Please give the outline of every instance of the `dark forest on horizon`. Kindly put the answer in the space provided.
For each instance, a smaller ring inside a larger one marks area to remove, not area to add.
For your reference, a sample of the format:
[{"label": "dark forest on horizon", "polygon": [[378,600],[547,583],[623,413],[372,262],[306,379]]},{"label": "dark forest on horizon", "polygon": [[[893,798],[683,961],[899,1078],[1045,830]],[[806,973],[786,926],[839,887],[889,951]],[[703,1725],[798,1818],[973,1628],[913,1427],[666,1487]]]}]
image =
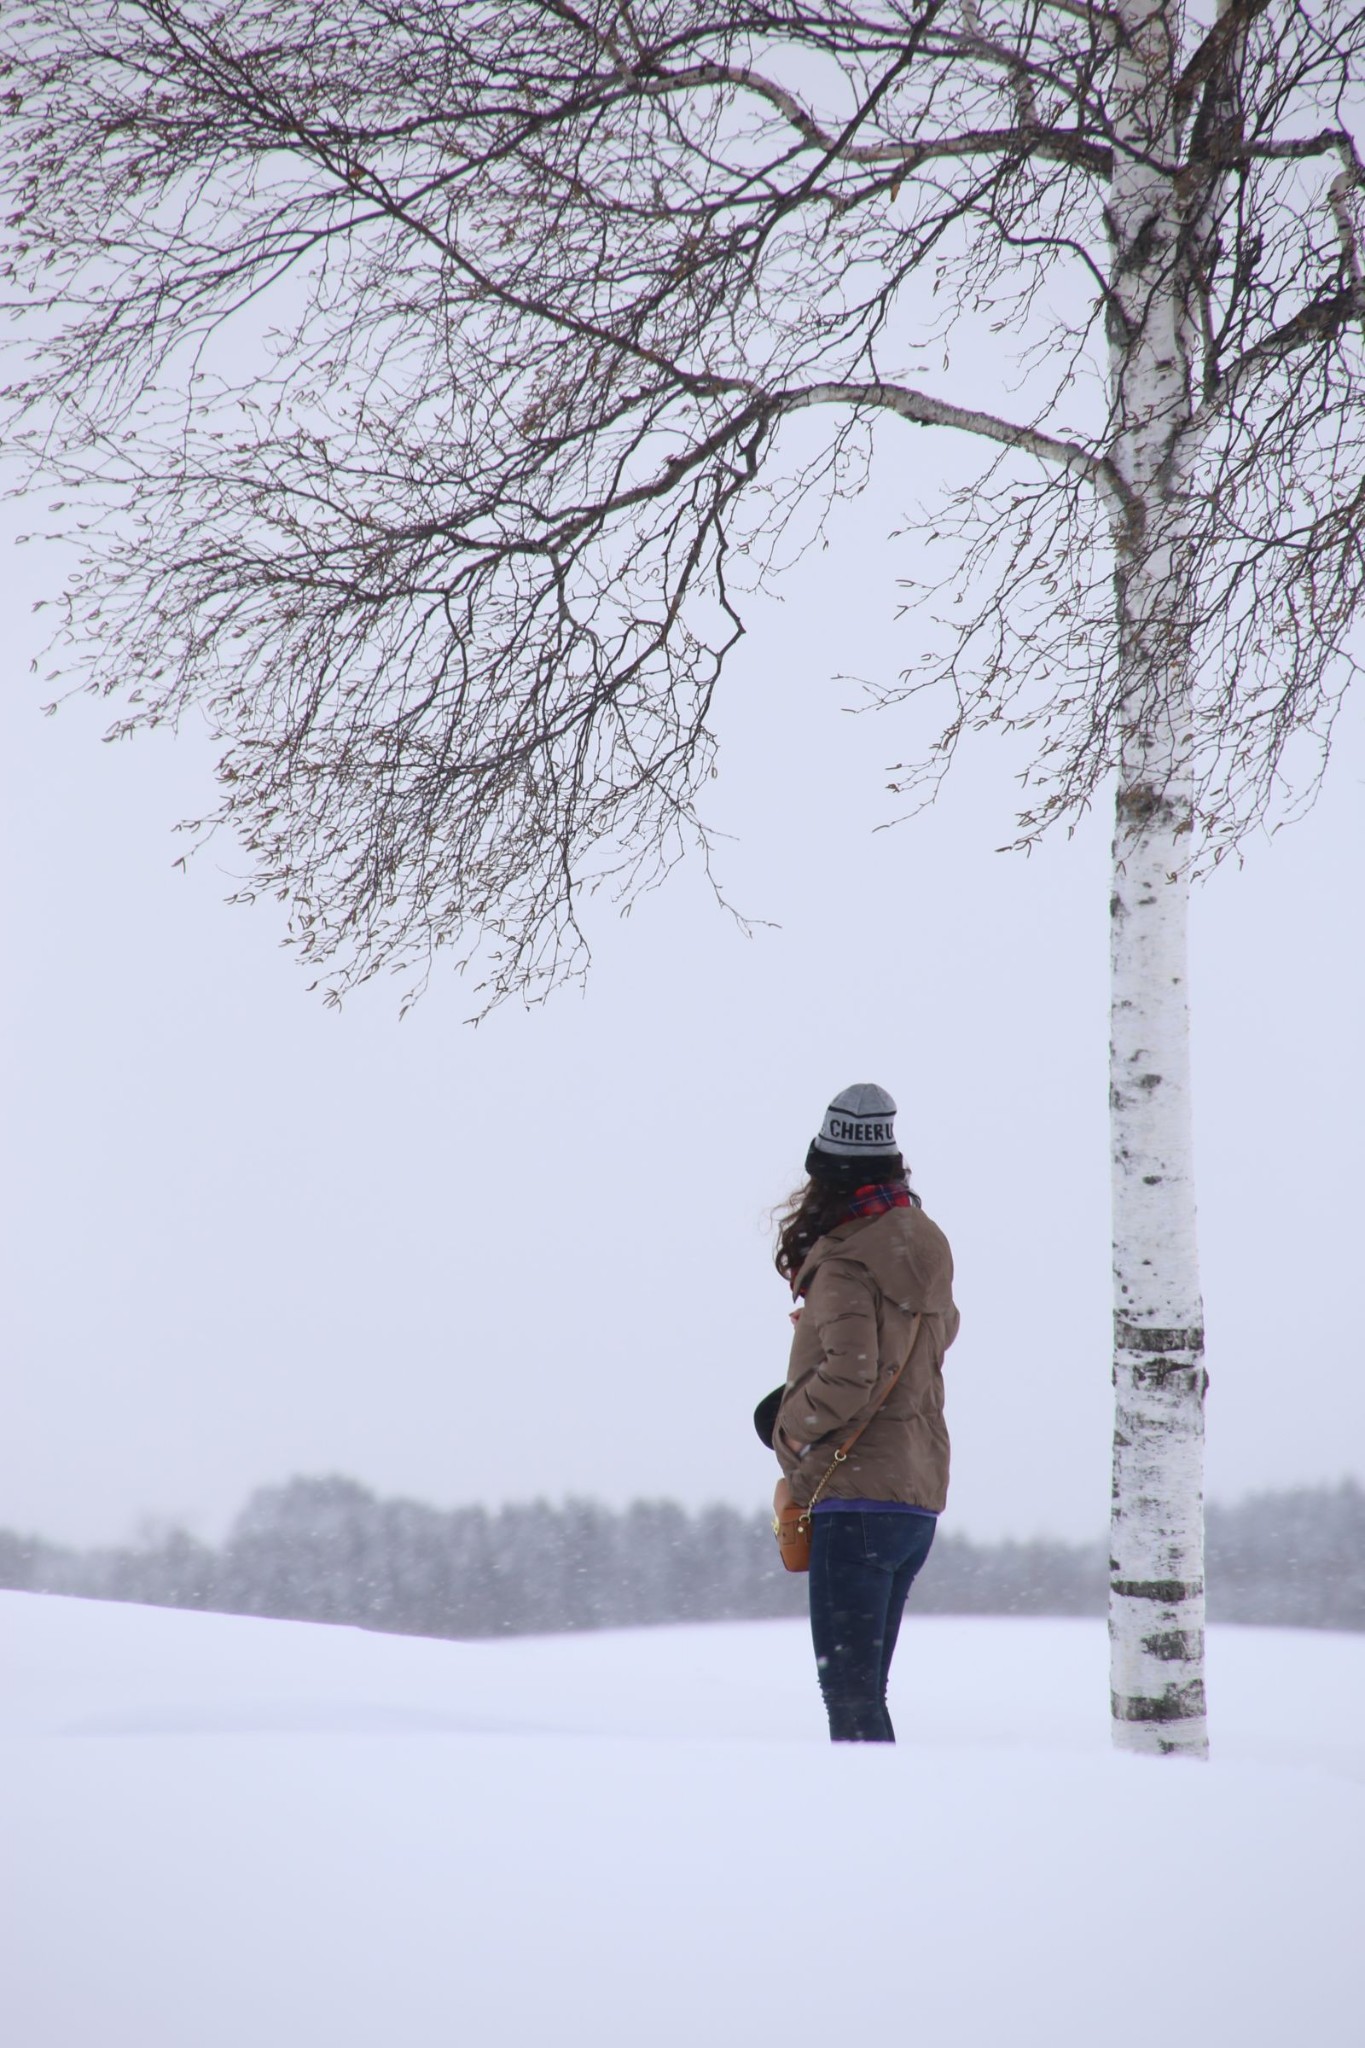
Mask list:
[{"label": "dark forest on horizon", "polygon": [[[443,1510],[401,1499],[382,1499],[353,1479],[303,1476],[253,1493],[219,1548],[173,1528],[124,1546],[78,1550],[0,1529],[0,1588],[357,1626],[384,1631],[460,1639],[677,1622],[780,1617],[805,1612],[806,1582],[779,1567],[766,1515],[720,1506],[690,1511],[669,1502],[637,1502],[619,1511],[585,1500]],[[1265,1493],[1207,1511],[1208,1614],[1213,1621],[1365,1631],[1365,1488],[1348,1480],[1337,1485]],[[910,1611],[936,1614],[1101,1615],[1106,1607],[1105,1545],[1044,1540],[980,1543],[944,1528],[913,1591]]]}]

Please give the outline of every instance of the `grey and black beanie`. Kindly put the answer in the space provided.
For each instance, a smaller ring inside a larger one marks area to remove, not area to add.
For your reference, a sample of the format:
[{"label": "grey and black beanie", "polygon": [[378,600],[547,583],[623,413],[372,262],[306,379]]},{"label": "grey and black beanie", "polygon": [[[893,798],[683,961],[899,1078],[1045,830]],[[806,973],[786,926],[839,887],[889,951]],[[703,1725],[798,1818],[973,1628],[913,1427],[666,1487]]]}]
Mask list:
[{"label": "grey and black beanie", "polygon": [[805,1171],[814,1178],[843,1181],[855,1186],[899,1178],[905,1171],[893,1128],[897,1105],[888,1092],[875,1083],[860,1083],[844,1089],[830,1103],[821,1126],[808,1151]]}]

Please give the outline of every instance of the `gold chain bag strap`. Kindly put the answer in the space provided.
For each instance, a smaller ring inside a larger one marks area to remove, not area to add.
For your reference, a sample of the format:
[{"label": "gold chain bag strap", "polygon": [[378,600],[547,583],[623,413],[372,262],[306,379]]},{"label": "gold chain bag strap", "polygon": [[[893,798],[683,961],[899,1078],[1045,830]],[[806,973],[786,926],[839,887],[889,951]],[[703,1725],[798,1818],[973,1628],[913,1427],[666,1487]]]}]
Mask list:
[{"label": "gold chain bag strap", "polygon": [[773,1517],[772,1526],[783,1566],[790,1572],[807,1572],[810,1566],[813,1511],[829,1481],[881,1409],[905,1371],[917,1343],[923,1318],[923,1311],[915,1315],[906,1356],[876,1400],[862,1423],[833,1454],[833,1460],[813,1491],[810,1502],[804,1506],[791,1502]]}]

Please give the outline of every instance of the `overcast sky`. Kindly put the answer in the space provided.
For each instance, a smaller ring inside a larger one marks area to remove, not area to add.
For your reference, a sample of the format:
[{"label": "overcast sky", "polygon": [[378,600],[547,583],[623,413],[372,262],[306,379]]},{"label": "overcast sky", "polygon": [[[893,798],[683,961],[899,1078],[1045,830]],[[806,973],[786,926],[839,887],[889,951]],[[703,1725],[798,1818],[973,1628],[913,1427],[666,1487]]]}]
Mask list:
[{"label": "overcast sky", "polygon": [[[744,937],[689,866],[622,924],[602,910],[588,991],[468,1027],[471,991],[444,978],[404,1022],[383,984],[328,1012],[283,949],[277,908],[227,909],[232,848],[217,847],[180,875],[171,825],[204,805],[210,758],[201,733],[102,748],[103,711],[80,702],[43,721],[31,600],[56,588],[61,563],[50,549],[4,550],[5,1388],[0,1433],[0,1523],[78,1541],[121,1537],[148,1516],[217,1536],[254,1485],[331,1470],[438,1504],[582,1495],[764,1504],[774,1477],[748,1417],[785,1368],[788,1302],[770,1264],[770,1208],[792,1187],[828,1096],[857,1079],[891,1088],[919,1191],[955,1247],[963,1328],[948,1365],[955,1461],[949,1525],[974,1535],[1097,1534],[1107,1516],[1110,1392],[1106,1077],[1107,817],[1025,859],[993,851],[1009,835],[1016,755],[986,739],[969,745],[934,812],[887,832],[886,768],[926,734],[918,714],[847,715],[846,671],[890,680],[917,651],[922,618],[896,619],[909,543],[886,538],[922,487],[928,435],[885,434],[875,481],[785,585],[785,602],[755,603],[721,703],[722,768],[710,814],[729,833],[719,871],[735,903],[772,924]],[[1365,1473],[1365,1398],[1359,1333],[1364,705],[1355,706],[1317,811],[1200,890],[1193,933],[1201,1238],[1209,1336],[1209,1482],[1212,1495]]]}]

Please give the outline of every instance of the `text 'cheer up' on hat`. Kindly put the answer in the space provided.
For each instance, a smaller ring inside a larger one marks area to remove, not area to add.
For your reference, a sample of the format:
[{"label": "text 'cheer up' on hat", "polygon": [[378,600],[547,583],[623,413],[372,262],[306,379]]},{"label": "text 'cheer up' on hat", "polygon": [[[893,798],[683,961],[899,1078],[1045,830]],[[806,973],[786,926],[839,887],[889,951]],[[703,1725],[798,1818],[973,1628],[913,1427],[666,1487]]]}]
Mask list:
[{"label": "text 'cheer up' on hat", "polygon": [[886,1090],[871,1082],[849,1086],[833,1099],[810,1149],[810,1157],[831,1165],[853,1166],[887,1158],[898,1151],[893,1124],[897,1105]]}]

